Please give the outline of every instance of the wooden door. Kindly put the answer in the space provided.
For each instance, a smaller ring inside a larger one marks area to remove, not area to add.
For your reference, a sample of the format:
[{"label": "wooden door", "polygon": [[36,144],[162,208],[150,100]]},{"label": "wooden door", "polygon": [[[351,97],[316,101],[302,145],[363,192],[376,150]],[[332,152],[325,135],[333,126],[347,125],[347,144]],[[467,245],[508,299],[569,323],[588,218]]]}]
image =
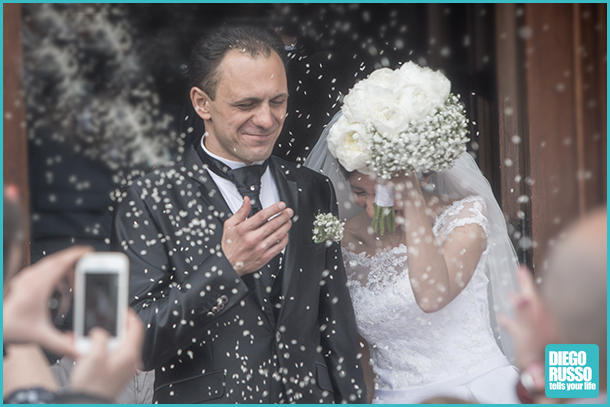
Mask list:
[{"label": "wooden door", "polygon": [[502,208],[517,229],[517,241],[534,272],[541,266],[546,252],[553,239],[568,223],[592,208],[606,202],[606,4],[530,4],[524,5],[498,4],[495,11],[495,33],[497,66],[500,161],[501,168]]}]

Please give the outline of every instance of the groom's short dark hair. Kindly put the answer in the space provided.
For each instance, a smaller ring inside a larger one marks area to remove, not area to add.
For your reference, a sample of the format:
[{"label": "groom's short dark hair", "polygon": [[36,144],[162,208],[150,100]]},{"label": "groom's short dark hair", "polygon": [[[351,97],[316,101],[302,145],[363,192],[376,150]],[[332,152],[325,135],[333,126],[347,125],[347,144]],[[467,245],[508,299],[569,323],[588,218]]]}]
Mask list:
[{"label": "groom's short dark hair", "polygon": [[227,53],[233,49],[246,52],[255,59],[259,56],[269,57],[275,51],[281,59],[286,69],[287,59],[283,42],[271,29],[248,25],[225,25],[197,42],[191,53],[188,68],[190,88],[198,87],[214,100],[217,86],[220,79],[220,74],[218,67]]}]

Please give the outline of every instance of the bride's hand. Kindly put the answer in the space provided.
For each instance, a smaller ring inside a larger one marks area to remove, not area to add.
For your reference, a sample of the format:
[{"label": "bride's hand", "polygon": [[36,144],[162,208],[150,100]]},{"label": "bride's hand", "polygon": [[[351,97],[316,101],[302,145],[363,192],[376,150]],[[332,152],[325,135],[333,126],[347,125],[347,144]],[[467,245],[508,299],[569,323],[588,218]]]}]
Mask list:
[{"label": "bride's hand", "polygon": [[417,200],[423,197],[419,180],[415,172],[410,171],[395,177],[388,181],[389,184],[393,186],[395,193],[396,199],[402,201],[410,201]]}]

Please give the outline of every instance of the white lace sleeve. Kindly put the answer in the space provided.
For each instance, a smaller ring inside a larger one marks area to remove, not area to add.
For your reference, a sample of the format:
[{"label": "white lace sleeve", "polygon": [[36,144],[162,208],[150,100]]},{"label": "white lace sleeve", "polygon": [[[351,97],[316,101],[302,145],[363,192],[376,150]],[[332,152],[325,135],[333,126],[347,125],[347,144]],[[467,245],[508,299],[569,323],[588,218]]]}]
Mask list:
[{"label": "white lace sleeve", "polygon": [[442,243],[455,228],[471,224],[477,224],[481,226],[488,237],[490,236],[489,223],[485,203],[481,197],[477,196],[469,196],[452,204],[438,217],[434,226],[434,232]]}]

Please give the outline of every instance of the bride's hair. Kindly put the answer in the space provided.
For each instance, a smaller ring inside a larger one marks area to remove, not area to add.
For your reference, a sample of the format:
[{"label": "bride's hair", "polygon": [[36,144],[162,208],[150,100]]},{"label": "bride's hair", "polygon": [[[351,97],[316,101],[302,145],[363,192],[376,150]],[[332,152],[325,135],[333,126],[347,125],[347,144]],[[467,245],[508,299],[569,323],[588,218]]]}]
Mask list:
[{"label": "bride's hair", "polygon": [[357,170],[349,171],[342,165],[342,164],[338,162],[338,164],[339,170],[342,176],[347,180],[349,180],[350,176]]},{"label": "bride's hair", "polygon": [[[350,177],[359,170],[348,171],[341,163],[337,161],[338,169],[341,174],[345,179],[348,183]],[[428,171],[424,172],[417,172],[418,180],[421,182],[425,180],[428,182],[435,173],[434,171]],[[430,193],[434,190],[429,188],[425,191]],[[430,183],[433,185],[435,183]]]}]

